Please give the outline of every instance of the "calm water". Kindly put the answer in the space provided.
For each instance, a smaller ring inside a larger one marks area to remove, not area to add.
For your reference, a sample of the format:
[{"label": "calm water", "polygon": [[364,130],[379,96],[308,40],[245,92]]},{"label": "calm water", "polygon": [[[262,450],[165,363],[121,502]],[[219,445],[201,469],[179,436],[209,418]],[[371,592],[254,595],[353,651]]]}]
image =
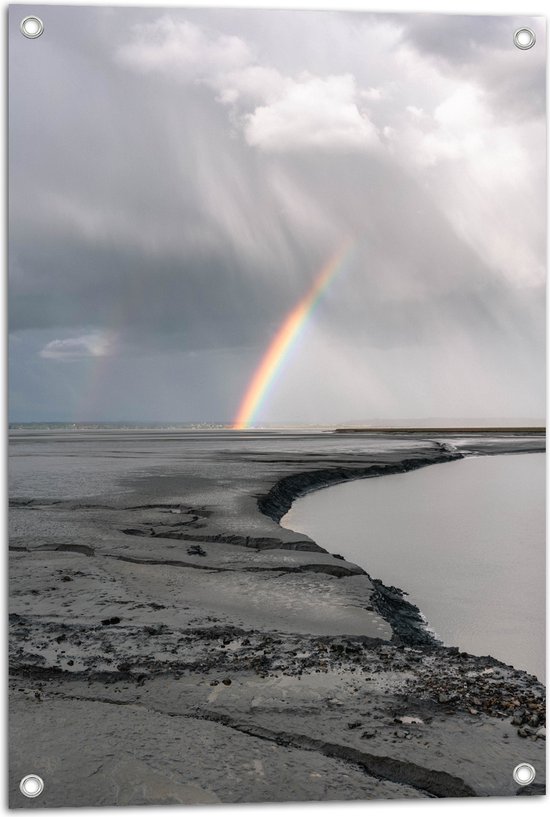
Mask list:
[{"label": "calm water", "polygon": [[425,615],[432,628],[445,643],[475,654],[488,654],[545,679],[545,454],[519,454],[468,458],[460,461],[432,466],[413,472],[342,484],[313,493],[297,501],[282,521],[283,526],[306,533],[321,545],[364,567],[372,576],[406,590]]}]

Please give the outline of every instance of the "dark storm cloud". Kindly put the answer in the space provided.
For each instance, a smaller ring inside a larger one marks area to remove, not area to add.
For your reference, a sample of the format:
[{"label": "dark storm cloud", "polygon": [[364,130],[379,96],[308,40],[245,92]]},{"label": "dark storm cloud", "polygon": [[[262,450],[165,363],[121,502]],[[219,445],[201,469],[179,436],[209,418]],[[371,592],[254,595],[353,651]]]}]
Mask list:
[{"label": "dark storm cloud", "polygon": [[[346,237],[354,242],[347,269],[318,309],[319,347],[303,359],[311,372],[320,372],[329,344],[341,350],[340,376],[359,380],[349,349],[364,349],[364,359],[406,346],[422,348],[455,342],[473,358],[468,390],[472,395],[484,375],[474,359],[476,345],[506,370],[512,343],[533,360],[540,346],[544,254],[543,189],[535,180],[544,168],[542,27],[535,21],[542,48],[525,54],[510,47],[510,18],[189,10],[44,7],[45,34],[35,42],[19,36],[18,25],[26,7],[10,12],[10,320],[16,411],[31,416],[35,405],[56,406],[56,394],[75,412],[88,363],[109,362],[94,412],[105,419],[115,405],[111,390],[124,381],[126,394],[116,394],[116,416],[132,416],[139,396],[141,417],[230,417],[252,369],[284,316],[304,293],[323,264]],[[158,398],[160,372],[178,372],[179,386],[166,386],[161,411]],[[388,405],[408,405],[397,378]],[[337,397],[324,395],[328,418],[340,416]],[[306,401],[296,388],[291,409],[297,418]],[[139,390],[135,369],[158,388]],[[533,391],[532,406],[541,405],[539,385]],[[361,406],[362,392],[349,396]]]}]

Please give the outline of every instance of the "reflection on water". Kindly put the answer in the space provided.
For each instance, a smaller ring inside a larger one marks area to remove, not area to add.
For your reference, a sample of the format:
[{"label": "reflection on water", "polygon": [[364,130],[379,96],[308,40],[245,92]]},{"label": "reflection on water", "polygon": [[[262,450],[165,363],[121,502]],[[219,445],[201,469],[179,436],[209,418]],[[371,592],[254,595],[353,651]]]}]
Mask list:
[{"label": "reflection on water", "polygon": [[305,533],[331,552],[338,552],[364,567],[373,576],[407,591],[443,642],[475,654],[488,654],[545,679],[545,454],[523,454],[472,458],[428,467],[414,472],[342,484],[309,495],[297,501],[281,523],[287,527]]}]

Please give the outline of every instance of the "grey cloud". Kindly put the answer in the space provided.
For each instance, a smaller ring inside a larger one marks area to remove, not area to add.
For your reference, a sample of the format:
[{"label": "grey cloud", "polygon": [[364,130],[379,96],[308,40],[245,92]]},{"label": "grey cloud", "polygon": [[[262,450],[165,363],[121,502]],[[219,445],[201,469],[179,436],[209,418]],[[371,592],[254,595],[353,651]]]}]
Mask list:
[{"label": "grey cloud", "polygon": [[[503,43],[509,22],[499,19],[277,12],[166,10],[181,27],[191,22],[204,38],[180,65],[185,81],[177,81],[164,70],[137,71],[124,49],[159,18],[159,9],[44,8],[46,34],[32,45],[17,34],[18,15],[10,14],[10,311],[13,412],[32,420],[41,406],[86,418],[228,419],[273,334],[346,235],[355,243],[346,268],[318,306],[301,350],[302,374],[282,383],[271,407],[301,419],[316,418],[312,395],[321,400],[326,422],[341,416],[341,397],[313,384],[323,379],[323,359],[335,368],[334,381],[359,413],[362,399],[371,413],[428,410],[439,415],[447,398],[438,392],[434,371],[450,362],[455,347],[464,412],[470,401],[476,417],[489,362],[499,386],[486,409],[494,416],[504,412],[506,386],[517,377],[525,392],[510,399],[509,412],[536,411],[540,396],[544,318],[540,271],[544,263],[544,228],[540,214],[544,153],[540,57],[508,56]],[[312,128],[330,77],[351,77],[346,114],[351,116],[346,149],[327,136],[321,115],[315,134],[323,149],[311,149]],[[461,130],[449,112],[443,123],[433,113],[474,80],[484,90],[474,119]],[[310,83],[321,93],[310,97],[313,115],[286,139],[293,93]],[[530,87],[529,123],[495,103]],[[83,401],[89,368],[101,363],[102,377],[92,402]],[[365,150],[348,149],[368,122],[375,136]],[[428,385],[412,399],[414,366]],[[395,364],[391,388],[384,386],[384,359]],[[270,98],[269,83],[284,83],[286,90]],[[412,106],[423,110],[423,122],[406,110]],[[270,109],[269,128],[256,112]],[[420,161],[431,149],[437,162]],[[511,156],[521,172],[505,166]],[[246,130],[254,120],[264,131]]]},{"label": "grey cloud", "polygon": [[[406,16],[402,30],[402,40],[410,44],[421,54],[435,59],[444,71],[458,73],[483,87],[491,97],[495,111],[504,120],[521,121],[530,116],[538,116],[544,113],[545,107],[546,55],[546,22],[543,17],[521,16],[491,16],[475,15],[467,16],[451,15],[419,14]],[[517,29],[528,26],[534,31],[537,39],[536,45],[528,51],[518,50],[513,43],[513,34]]]},{"label": "grey cloud", "polygon": [[404,17],[403,38],[413,44],[420,53],[434,55],[446,62],[461,66],[482,61],[485,53],[494,49],[509,47],[512,43],[511,18],[504,16],[500,17],[477,15],[456,15],[421,13]]},{"label": "grey cloud", "polygon": [[48,359],[63,361],[71,361],[80,360],[88,358],[103,357],[110,354],[114,339],[105,333],[93,333],[76,337],[71,337],[49,341],[40,352],[40,357]]}]

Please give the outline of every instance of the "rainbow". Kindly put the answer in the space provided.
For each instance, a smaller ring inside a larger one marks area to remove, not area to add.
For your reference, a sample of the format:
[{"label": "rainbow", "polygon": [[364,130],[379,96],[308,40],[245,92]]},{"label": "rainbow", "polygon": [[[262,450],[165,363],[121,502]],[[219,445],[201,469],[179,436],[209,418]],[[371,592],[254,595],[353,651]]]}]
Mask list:
[{"label": "rainbow", "polygon": [[250,427],[256,415],[267,396],[283,366],[292,347],[298,339],[300,334],[317,303],[341,267],[352,246],[351,240],[347,239],[323,266],[307,292],[283,321],[262,358],[249,383],[232,425],[233,430],[242,430]]}]

